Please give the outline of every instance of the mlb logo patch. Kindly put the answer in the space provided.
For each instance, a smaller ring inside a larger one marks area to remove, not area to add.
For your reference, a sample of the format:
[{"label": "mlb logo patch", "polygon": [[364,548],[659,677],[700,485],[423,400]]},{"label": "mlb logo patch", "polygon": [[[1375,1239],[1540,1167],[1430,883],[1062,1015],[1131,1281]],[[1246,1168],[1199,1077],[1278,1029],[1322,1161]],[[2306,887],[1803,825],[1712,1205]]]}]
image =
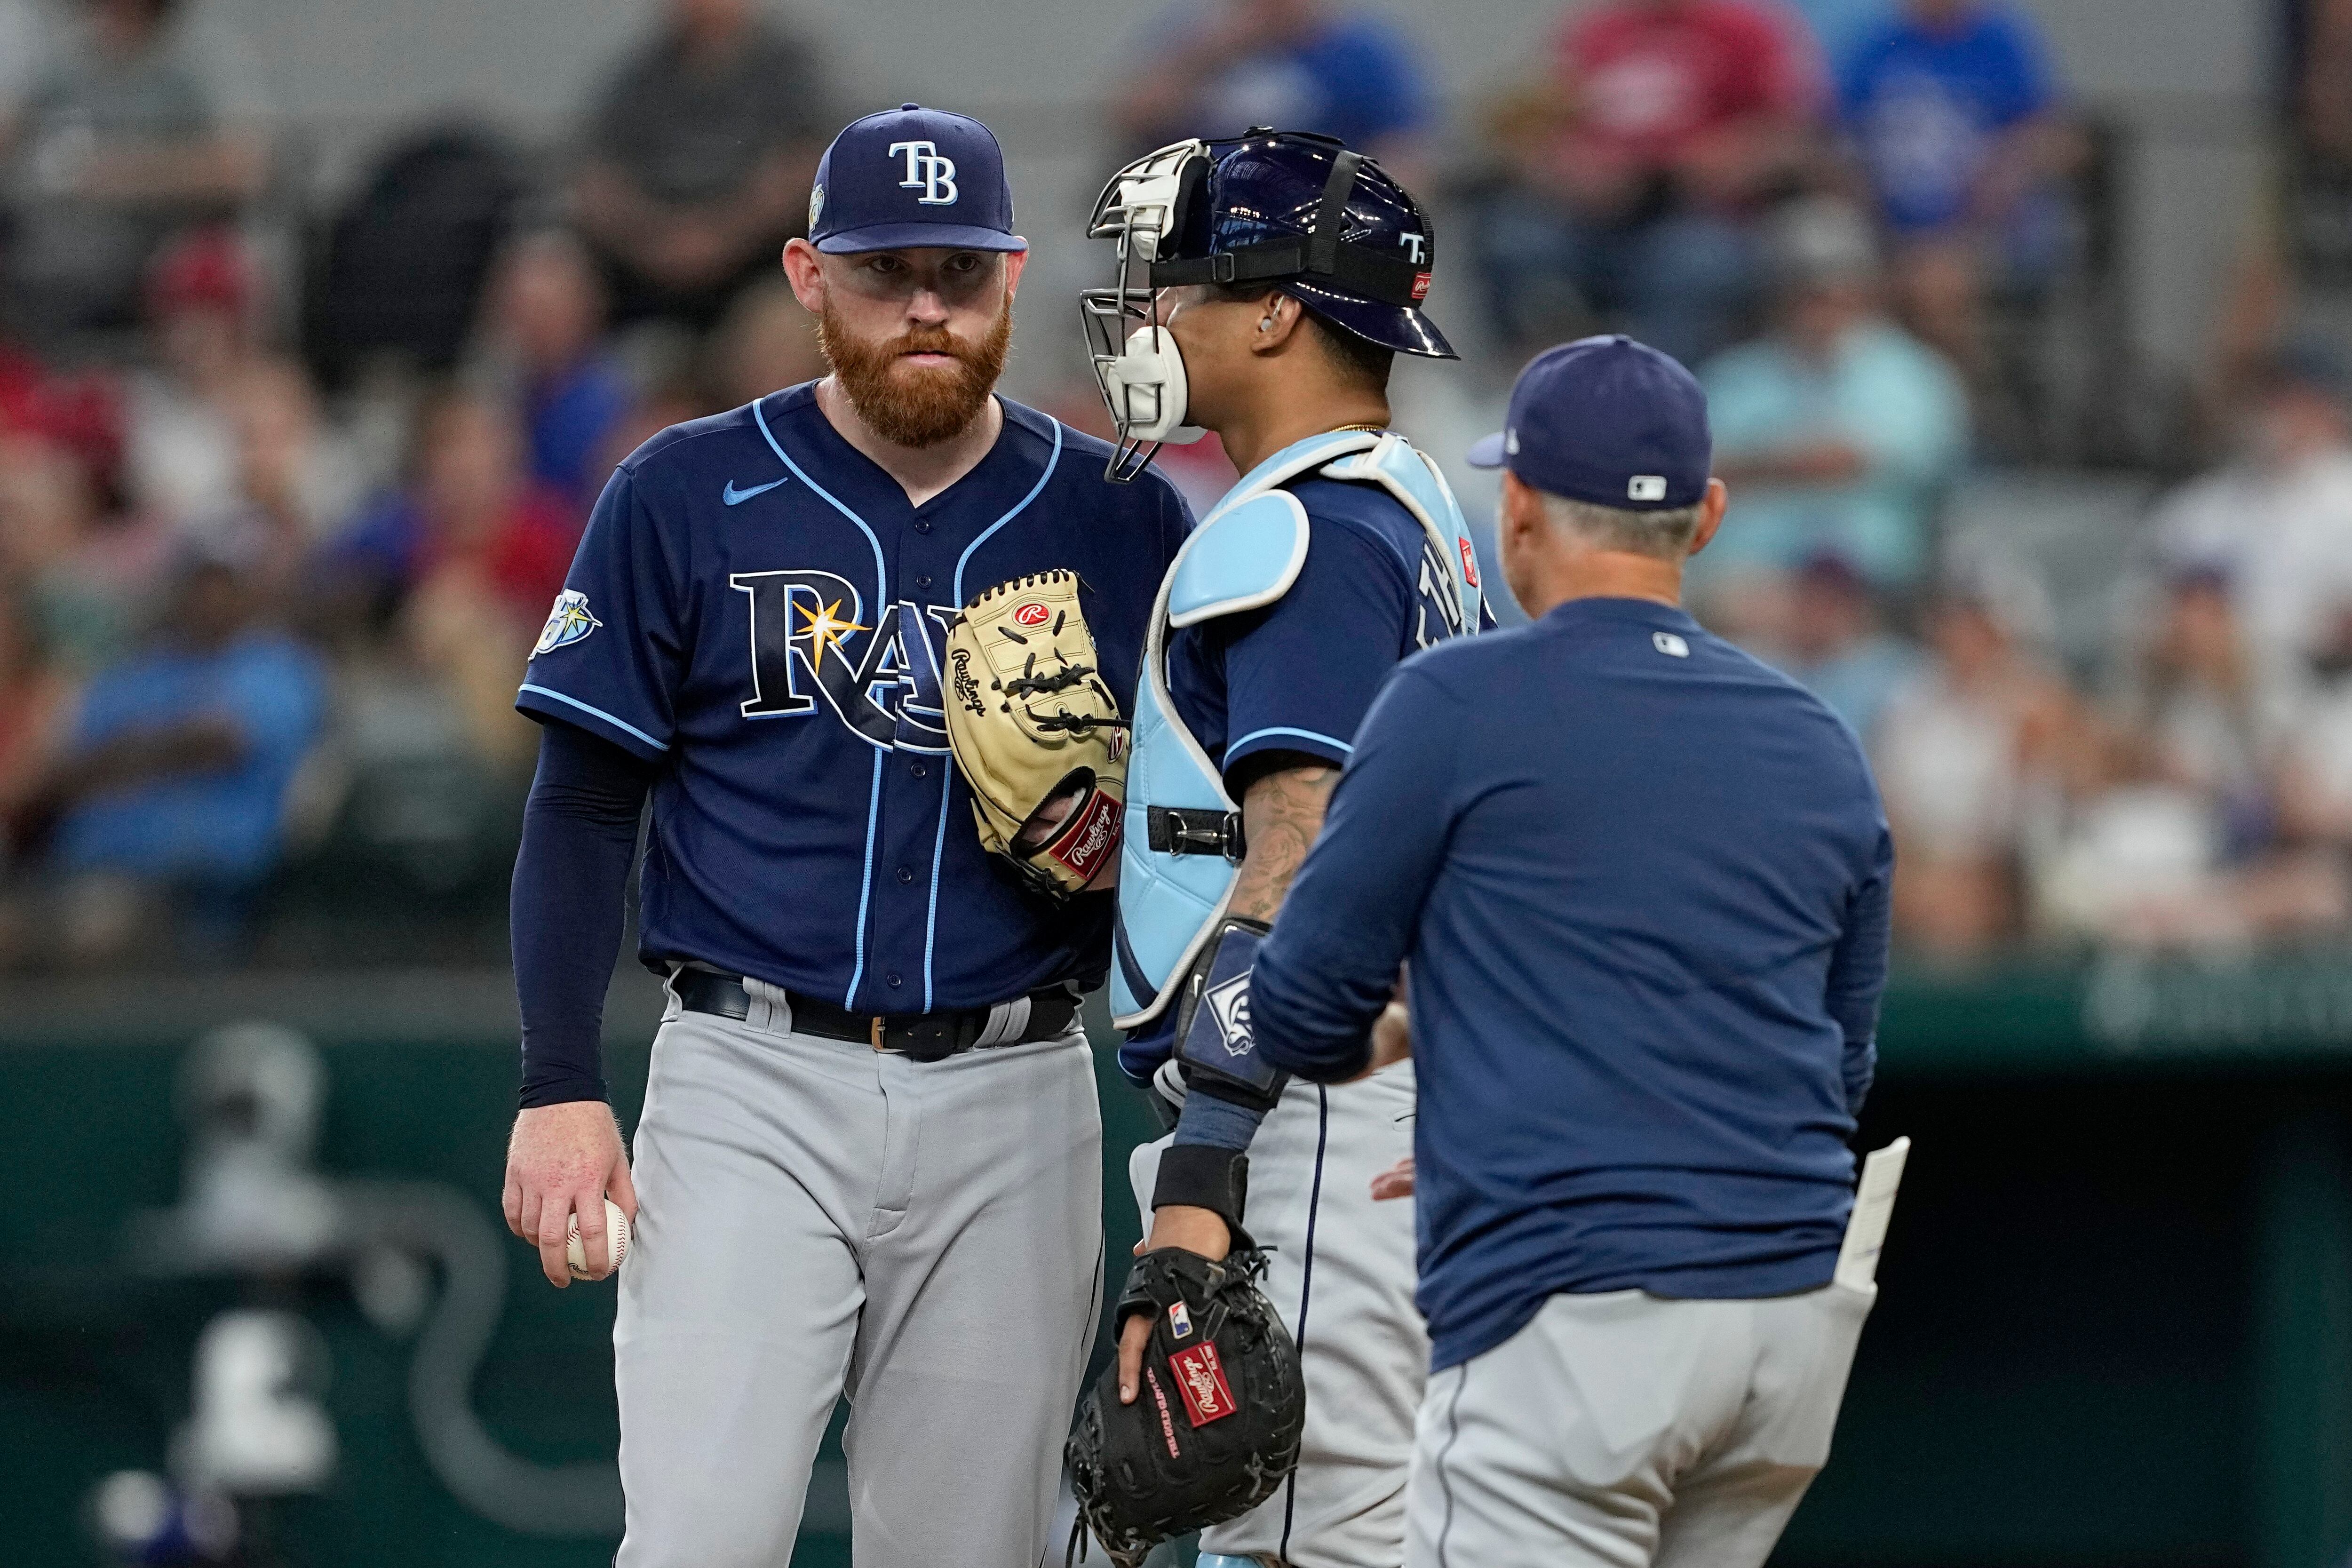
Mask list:
[{"label": "mlb logo patch", "polygon": [[1168,1310],[1168,1315],[1171,1329],[1172,1337],[1181,1340],[1190,1336],[1192,1330],[1188,1309],[1185,1303],[1180,1300],[1171,1304]]},{"label": "mlb logo patch", "polygon": [[1630,478],[1628,483],[1628,498],[1637,501],[1654,501],[1664,500],[1667,489],[1667,481],[1663,475],[1636,475]]}]

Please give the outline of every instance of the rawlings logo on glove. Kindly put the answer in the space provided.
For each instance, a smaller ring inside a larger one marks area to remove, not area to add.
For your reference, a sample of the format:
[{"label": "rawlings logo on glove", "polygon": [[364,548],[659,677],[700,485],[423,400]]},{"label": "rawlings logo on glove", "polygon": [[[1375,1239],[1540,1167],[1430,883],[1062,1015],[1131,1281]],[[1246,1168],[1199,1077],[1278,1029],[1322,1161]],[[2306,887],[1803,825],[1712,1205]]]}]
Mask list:
[{"label": "rawlings logo on glove", "polygon": [[1016,579],[983,592],[967,605],[948,631],[947,650],[951,696],[946,716],[951,751],[971,790],[977,829],[984,847],[1007,861],[1030,889],[1058,900],[1085,889],[1115,862],[1122,831],[1128,726],[1101,675],[1095,644],[1080,606],[1076,574],[1057,570]]}]

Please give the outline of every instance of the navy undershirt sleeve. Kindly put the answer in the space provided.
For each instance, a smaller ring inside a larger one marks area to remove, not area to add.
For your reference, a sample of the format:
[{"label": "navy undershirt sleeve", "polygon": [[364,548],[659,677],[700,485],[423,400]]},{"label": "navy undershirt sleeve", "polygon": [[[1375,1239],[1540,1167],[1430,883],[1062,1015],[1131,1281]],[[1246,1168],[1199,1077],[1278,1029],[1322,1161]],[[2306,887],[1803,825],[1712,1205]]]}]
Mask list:
[{"label": "navy undershirt sleeve", "polygon": [[619,746],[563,721],[543,723],[538,770],[525,806],[523,830],[510,889],[511,945],[521,1024],[521,1107],[609,1098],[600,1059],[603,1005],[623,938],[625,893],[642,811],[656,770]]}]

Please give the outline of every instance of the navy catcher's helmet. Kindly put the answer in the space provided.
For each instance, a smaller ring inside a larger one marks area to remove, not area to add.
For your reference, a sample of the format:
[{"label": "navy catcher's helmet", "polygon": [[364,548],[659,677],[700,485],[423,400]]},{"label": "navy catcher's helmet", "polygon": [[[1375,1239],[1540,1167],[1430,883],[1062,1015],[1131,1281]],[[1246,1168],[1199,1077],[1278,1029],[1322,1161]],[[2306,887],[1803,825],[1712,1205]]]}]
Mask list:
[{"label": "navy catcher's helmet", "polygon": [[1094,371],[1121,439],[1107,471],[1115,481],[1133,478],[1160,443],[1197,441],[1204,432],[1184,423],[1188,379],[1154,302],[1158,289],[1195,284],[1264,284],[1296,297],[1308,312],[1335,331],[1395,352],[1446,359],[1458,357],[1421,308],[1433,267],[1433,233],[1420,205],[1377,163],[1327,136],[1255,129],[1237,139],[1178,142],[1136,161],[1115,174],[1094,207],[1088,237],[1118,242],[1115,286],[1081,292],[1081,313]]},{"label": "navy catcher's helmet", "polygon": [[[1433,268],[1433,230],[1418,202],[1374,161],[1328,136],[1256,129],[1237,139],[1202,142],[1178,170],[1177,196],[1168,216],[1172,245],[1163,241],[1150,259],[1150,282],[1154,287],[1208,282],[1276,284],[1328,323],[1383,348],[1433,358],[1458,357],[1421,308]],[[1118,202],[1124,170],[1098,203],[1097,224]]]}]

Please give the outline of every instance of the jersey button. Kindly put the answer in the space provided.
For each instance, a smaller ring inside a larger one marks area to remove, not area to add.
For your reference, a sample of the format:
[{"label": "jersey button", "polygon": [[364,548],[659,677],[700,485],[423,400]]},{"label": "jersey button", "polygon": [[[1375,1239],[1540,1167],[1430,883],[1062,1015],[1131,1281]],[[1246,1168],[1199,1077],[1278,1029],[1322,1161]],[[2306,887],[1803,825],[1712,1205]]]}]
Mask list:
[{"label": "jersey button", "polygon": [[911,884],[915,879],[915,873],[911,868],[902,865],[897,868],[895,873],[897,880],[903,885]]},{"label": "jersey button", "polygon": [[919,589],[927,590],[931,586],[933,580],[932,576],[929,574],[919,574],[915,579],[915,585]]},{"label": "jersey button", "polygon": [[910,766],[910,773],[914,778],[920,779],[927,777],[928,773],[928,768],[926,763],[919,762],[915,762]]},{"label": "jersey button", "polygon": [[885,975],[886,985],[895,989],[902,985],[902,976],[895,971]]},{"label": "jersey button", "polygon": [[932,524],[929,519],[919,519],[914,521],[913,526],[916,532],[922,534],[929,534],[932,530]]}]

